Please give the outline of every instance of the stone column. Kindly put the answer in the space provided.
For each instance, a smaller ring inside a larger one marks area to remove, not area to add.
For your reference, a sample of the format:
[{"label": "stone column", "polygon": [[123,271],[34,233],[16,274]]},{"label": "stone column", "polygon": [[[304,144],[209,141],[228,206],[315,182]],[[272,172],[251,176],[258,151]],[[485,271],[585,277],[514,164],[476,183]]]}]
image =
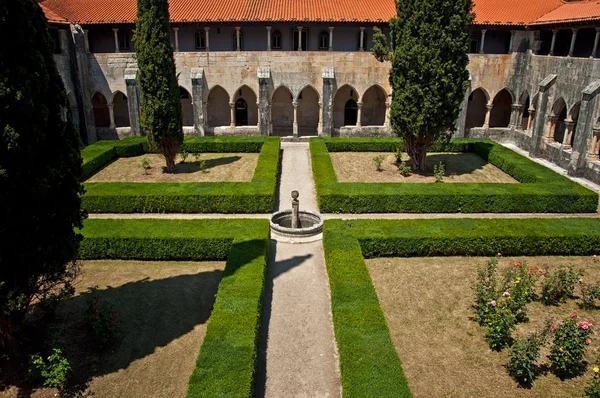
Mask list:
[{"label": "stone column", "polygon": [[516,32],[513,30],[510,31],[511,36],[510,37],[508,53],[511,54],[513,53],[513,49],[514,37]]},{"label": "stone column", "polygon": [[293,128],[293,135],[294,137],[298,137],[298,129],[297,112],[298,102],[294,101],[292,104],[294,109]]},{"label": "stone column", "polygon": [[388,127],[389,129],[390,125],[390,109],[391,103],[390,101],[386,101],[385,106],[385,113],[384,126]]},{"label": "stone column", "polygon": [[323,105],[322,116],[322,136],[332,136],[333,118],[333,97],[336,89],[335,74],[335,70],[332,66],[324,68],[322,73],[323,85],[323,90],[322,101]]},{"label": "stone column", "polygon": [[512,125],[508,126],[514,129],[520,129],[522,118],[523,107],[522,105],[517,103],[512,105],[512,115],[513,115],[512,119],[513,119],[511,124]]},{"label": "stone column", "polygon": [[259,83],[258,104],[260,126],[259,131],[262,136],[270,136],[270,105],[269,101],[270,95],[269,89],[271,81],[270,67],[259,67],[257,73]]},{"label": "stone column", "polygon": [[235,116],[235,102],[231,102],[229,103],[230,109],[230,128],[234,129],[236,125]]},{"label": "stone column", "polygon": [[128,112],[130,121],[131,133],[134,136],[141,136],[142,132],[140,124],[141,112],[141,98],[137,78],[138,69],[131,69],[126,69],[125,74],[126,91],[127,95]]},{"label": "stone column", "polygon": [[[472,77],[470,73],[469,74],[468,85],[466,86],[464,95],[460,105],[460,111],[456,123],[456,129],[454,137],[459,138],[463,138],[467,135],[466,126],[466,120],[468,108],[468,101],[471,91],[472,81]],[[391,101],[391,93],[390,95],[390,103]]]},{"label": "stone column", "polygon": [[85,52],[88,53],[90,52],[89,46],[89,42],[88,29],[84,29],[86,30],[83,30],[84,34],[84,38]]},{"label": "stone column", "polygon": [[548,55],[551,56],[555,55],[554,54],[555,45],[558,31],[558,29],[553,29],[552,32],[553,34],[551,44],[550,51]]},{"label": "stone column", "polygon": [[[261,130],[261,121],[260,114],[257,120],[257,128],[260,133]],[[261,109],[259,108],[260,106],[260,101],[259,103],[258,99],[256,103],[257,109]]]},{"label": "stone column", "polygon": [[73,46],[69,48],[70,53],[71,75],[74,87],[74,94],[76,98],[79,116],[79,126],[80,134],[84,143],[88,145],[95,143],[97,140],[93,111],[91,104],[91,95],[94,86],[92,77],[89,72],[88,52],[86,51],[85,34],[82,28],[78,25],[69,25]]},{"label": "stone column", "polygon": [[574,176],[581,176],[586,167],[586,156],[592,143],[593,134],[589,133],[596,127],[595,123],[598,103],[597,97],[600,92],[600,80],[593,80],[589,85],[582,90],[582,97],[579,115],[577,121],[576,130],[573,138],[572,149],[568,170],[568,174]]},{"label": "stone column", "polygon": [[206,87],[203,68],[192,68],[190,71],[192,86],[192,102],[194,122],[194,134],[197,135],[202,136],[206,135],[206,125],[205,100]]},{"label": "stone column", "polygon": [[580,29],[576,28],[572,28],[572,35],[569,53],[568,56],[571,57],[573,56],[576,40],[578,30]]},{"label": "stone column", "polygon": [[300,26],[296,29],[298,29],[298,46],[297,51],[302,51],[302,31],[303,27],[301,26]]},{"label": "stone column", "polygon": [[362,127],[362,123],[361,119],[362,115],[362,108],[363,104],[362,102],[358,102],[357,105],[357,120],[356,127]]},{"label": "stone column", "polygon": [[120,29],[116,28],[113,28],[115,45],[115,53],[119,53],[120,51],[119,47],[118,30]]},{"label": "stone column", "polygon": [[591,144],[589,147],[588,154],[588,158],[594,160],[598,160],[600,157],[600,128],[597,127],[592,129],[592,139]]},{"label": "stone column", "polygon": [[329,51],[333,51],[333,35],[334,27],[330,26],[329,29]]},{"label": "stone column", "polygon": [[318,123],[317,132],[318,136],[321,136],[322,134],[322,115],[323,103],[321,102],[318,103],[319,107],[319,113],[318,118],[319,116]]},{"label": "stone column", "polygon": [[595,30],[596,30],[595,38],[592,53],[590,54],[590,58],[596,58],[596,54],[597,52],[600,39],[600,28],[596,28]]},{"label": "stone column", "polygon": [[178,34],[179,28],[177,27],[175,27],[171,29],[173,29],[174,33],[175,48],[174,50],[175,52],[179,52],[179,39]]},{"label": "stone column", "polygon": [[484,53],[484,49],[485,35],[487,31],[486,29],[482,29],[481,34],[481,40],[479,54],[483,54]]},{"label": "stone column", "polygon": [[240,46],[241,48],[240,32],[241,27],[235,27],[236,35],[236,47],[237,45],[236,51],[241,51],[241,50]]},{"label": "stone column", "polygon": [[267,34],[267,51],[271,51],[271,26],[266,26]]},{"label": "stone column", "polygon": [[486,112],[483,126],[481,127],[485,128],[489,128],[490,127],[489,122],[490,124],[490,119],[491,111],[493,107],[493,105],[492,103],[488,103],[486,106]]},{"label": "stone column", "polygon": [[110,129],[113,130],[116,128],[116,125],[114,117],[114,103],[109,103],[108,105],[110,124]]},{"label": "stone column", "polygon": [[546,133],[546,142],[550,143],[554,142],[554,138],[556,127],[557,117],[553,115],[549,116],[548,123],[548,127]]},{"label": "stone column", "polygon": [[545,117],[547,112],[550,89],[554,84],[558,75],[552,74],[547,76],[539,85],[539,92],[537,104],[535,105],[536,113],[536,118],[533,126],[531,143],[530,156],[535,157],[539,157],[545,148],[544,140],[545,136],[545,132],[544,129],[546,125]]},{"label": "stone column", "polygon": [[364,35],[365,27],[360,27],[360,44],[359,51],[364,51]]},{"label": "stone column", "polygon": [[575,124],[574,120],[569,119],[564,121],[566,126],[565,132],[562,143],[565,148],[571,148],[571,141]]},{"label": "stone column", "polygon": [[532,132],[536,113],[535,109],[530,107],[529,110],[529,117],[528,121],[527,130],[528,132]]},{"label": "stone column", "polygon": [[205,48],[206,52],[209,52],[210,47],[209,42],[209,35],[210,27],[204,27],[205,35]]}]

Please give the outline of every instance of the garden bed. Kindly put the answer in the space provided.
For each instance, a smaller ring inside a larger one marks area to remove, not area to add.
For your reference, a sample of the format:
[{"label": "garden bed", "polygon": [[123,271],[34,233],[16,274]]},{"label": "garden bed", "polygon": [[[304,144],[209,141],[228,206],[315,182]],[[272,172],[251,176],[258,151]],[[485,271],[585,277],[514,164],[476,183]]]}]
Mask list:
[{"label": "garden bed", "polygon": [[[82,197],[82,207],[90,213],[163,213],[167,212],[188,213],[270,213],[274,207],[275,193],[280,153],[280,141],[278,137],[186,137],[184,143],[186,150],[189,154],[201,153],[201,157],[209,153],[242,153],[258,157],[256,166],[249,165],[243,173],[254,170],[253,176],[249,182],[210,181],[190,182],[89,182],[84,183],[86,192]],[[117,158],[135,157],[146,154],[149,149],[146,137],[134,137],[118,141],[101,141],[82,150],[83,164],[83,177],[88,178]],[[134,165],[127,172],[144,174],[140,161],[136,160]],[[152,163],[151,167],[159,167],[163,162]],[[194,161],[194,155],[189,155],[188,162]],[[210,175],[214,172],[209,168],[207,173],[198,173]],[[228,166],[238,167],[235,161]],[[196,167],[190,163],[190,167]]]},{"label": "garden bed", "polygon": [[[480,327],[473,319],[473,294],[471,288],[475,280],[476,268],[486,263],[487,258],[467,257],[428,258],[379,258],[366,261],[396,348],[402,360],[408,382],[415,397],[447,396],[452,397],[477,396],[494,398],[507,397],[567,397],[582,396],[586,383],[594,376],[591,365],[583,376],[562,381],[552,373],[546,372],[536,379],[531,389],[519,388],[517,383],[507,374],[508,349],[501,352],[491,351],[485,339],[485,328]],[[557,321],[567,318],[575,312],[579,318],[594,321],[600,320],[597,310],[582,310],[578,305],[579,300],[572,299],[559,306],[546,306],[538,302],[528,304],[529,322],[518,324],[515,336],[524,335],[542,330],[548,319]],[[595,282],[600,280],[600,269],[591,256],[583,257],[539,257],[501,258],[500,268],[509,266],[510,261],[523,261],[528,266],[546,267],[551,274],[559,265],[573,265],[575,270],[584,269],[583,279]],[[599,346],[597,337],[593,336],[588,352]],[[546,351],[540,362],[544,362]]]},{"label": "garden bed", "polygon": [[[329,152],[380,152],[395,153],[402,144],[399,139],[371,139],[311,138],[310,145],[313,170],[320,211],[326,213],[389,213],[399,212],[422,213],[478,213],[482,212],[499,213],[573,213],[596,212],[598,207],[598,194],[521,155],[490,140],[466,139],[455,139],[447,143],[439,143],[431,148],[432,152],[462,152],[473,153],[509,175],[520,183],[497,183],[465,182],[448,184],[444,183],[339,182]],[[375,167],[371,155],[370,166]]]},{"label": "garden bed", "polygon": [[[434,166],[442,162],[445,166],[443,182],[452,183],[519,183],[514,178],[483,159],[474,153],[429,153],[426,159],[426,171],[414,171],[408,176],[403,176],[399,170],[397,162],[396,155],[388,152],[332,152],[330,155],[338,182],[361,182],[365,183],[380,182],[417,183],[433,183],[437,181],[434,175]],[[378,170],[374,159],[379,156],[383,157],[382,169]],[[404,162],[408,160],[408,155],[404,152],[401,157]]]},{"label": "garden bed", "polygon": [[[197,156],[188,156],[184,163],[180,154],[176,160],[176,168],[174,173],[167,173],[164,169],[165,162],[163,156],[156,154],[151,154],[117,159],[89,178],[86,182],[138,182],[142,183],[149,182],[250,182],[254,174],[258,160],[258,153],[202,153]],[[145,169],[141,166],[144,159],[148,162],[149,169]]]}]

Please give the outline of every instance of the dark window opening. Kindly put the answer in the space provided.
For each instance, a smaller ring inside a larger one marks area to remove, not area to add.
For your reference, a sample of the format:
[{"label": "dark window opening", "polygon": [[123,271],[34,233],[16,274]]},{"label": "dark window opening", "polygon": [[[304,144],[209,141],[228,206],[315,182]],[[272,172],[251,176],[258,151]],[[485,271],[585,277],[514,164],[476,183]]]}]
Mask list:
[{"label": "dark window opening", "polygon": [[248,109],[247,102],[243,99],[241,98],[236,101],[235,106],[235,116],[236,126],[247,126],[248,124]]},{"label": "dark window opening", "polygon": [[[234,30],[233,35],[233,49],[237,51],[238,50],[237,33],[238,31]],[[240,52],[243,48],[243,35],[241,30],[239,30],[239,48]]]},{"label": "dark window opening", "polygon": [[[302,39],[302,50],[305,51],[307,50],[308,38],[308,32],[307,28],[303,28],[301,33]],[[298,50],[298,30],[296,27],[294,30],[293,28],[294,45],[293,50]]]},{"label": "dark window opening", "polygon": [[197,30],[195,36],[195,48],[198,49],[206,49],[206,39],[205,34],[202,30]]},{"label": "dark window opening", "polygon": [[346,103],[344,109],[344,125],[347,126],[355,126],[357,123],[357,117],[358,109],[357,102],[353,99],[349,99]]},{"label": "dark window opening", "polygon": [[319,37],[319,49],[322,50],[327,50],[329,47],[329,33],[326,31],[324,30],[320,32]]},{"label": "dark window opening", "polygon": [[129,32],[127,31],[119,31],[118,33],[119,47],[120,50],[128,50],[130,49],[130,45]]},{"label": "dark window opening", "polygon": [[275,30],[272,35],[272,49],[281,49],[282,47],[281,41],[282,38],[281,33],[279,30]]}]

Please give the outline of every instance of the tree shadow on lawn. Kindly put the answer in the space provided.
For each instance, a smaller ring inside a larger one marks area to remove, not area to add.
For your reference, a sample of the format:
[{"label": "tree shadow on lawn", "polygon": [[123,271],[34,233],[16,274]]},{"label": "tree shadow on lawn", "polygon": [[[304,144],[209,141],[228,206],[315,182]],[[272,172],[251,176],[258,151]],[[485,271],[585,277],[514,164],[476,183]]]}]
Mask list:
[{"label": "tree shadow on lawn", "polygon": [[467,175],[482,169],[488,162],[474,153],[467,152],[463,153],[440,153],[428,154],[426,157],[426,171],[412,171],[413,174],[423,176],[434,176],[434,166],[439,165],[441,161],[445,166],[445,176],[456,175]]},{"label": "tree shadow on lawn", "polygon": [[[188,174],[195,173],[201,171],[208,172],[212,168],[224,165],[231,164],[242,159],[241,156],[228,156],[226,157],[217,158],[211,159],[206,159],[201,167],[202,160],[196,161],[189,161],[177,163],[173,174]],[[163,173],[166,173],[166,167],[163,167]]]}]

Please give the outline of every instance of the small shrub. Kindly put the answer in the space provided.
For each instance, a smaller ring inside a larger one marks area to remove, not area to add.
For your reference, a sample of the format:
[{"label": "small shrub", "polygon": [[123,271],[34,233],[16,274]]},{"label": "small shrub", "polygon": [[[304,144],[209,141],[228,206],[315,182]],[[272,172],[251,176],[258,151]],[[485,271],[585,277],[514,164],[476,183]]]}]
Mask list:
[{"label": "small shrub", "polygon": [[516,318],[506,303],[510,301],[510,295],[505,295],[502,299],[495,301],[491,304],[492,310],[487,319],[487,326],[488,328],[486,338],[491,349],[498,351],[500,351],[504,348],[511,345],[512,341],[512,332],[516,326]]},{"label": "small shrub", "polygon": [[595,366],[593,369],[594,375],[592,379],[588,383],[584,391],[587,397],[594,398],[600,398],[600,366],[599,368],[600,360],[600,354],[597,350],[596,355]]},{"label": "small shrub", "polygon": [[381,155],[379,155],[373,158],[374,163],[375,162],[377,169],[377,171],[381,172],[383,170],[381,167],[385,158],[385,156]]},{"label": "small shrub", "polygon": [[491,258],[485,265],[478,268],[476,281],[473,287],[475,302],[474,308],[476,313],[476,319],[480,326],[486,326],[489,316],[494,310],[492,302],[496,302],[497,298],[496,283],[496,271],[498,263],[498,258]]},{"label": "small shrub", "polygon": [[402,176],[407,177],[409,177],[412,173],[411,167],[403,163],[399,163],[398,166],[400,172]]},{"label": "small shrub", "polygon": [[204,173],[208,173],[211,172],[207,169],[206,168],[206,160],[204,159],[199,161],[199,170],[203,172]]},{"label": "small shrub", "polygon": [[188,150],[187,149],[186,145],[182,145],[180,149],[180,155],[182,160],[181,163],[185,163],[187,158],[188,158],[189,154]]},{"label": "small shrub", "polygon": [[90,295],[85,311],[85,318],[89,325],[93,331],[96,340],[100,348],[103,349],[110,345],[117,333],[118,325],[118,314],[114,309],[113,305],[102,298],[97,288],[91,288],[87,290]]},{"label": "small shrub", "polygon": [[546,333],[539,334],[535,333],[526,338],[518,338],[512,346],[510,356],[509,354],[508,373],[523,387],[530,388],[536,376],[536,363],[540,357],[540,348],[544,345],[546,338]]},{"label": "small shrub", "polygon": [[198,162],[201,155],[201,153],[199,152],[195,152],[194,154],[193,152],[194,159],[197,163]]},{"label": "small shrub", "polygon": [[518,322],[523,322],[527,320],[527,304],[531,302],[535,297],[535,288],[540,271],[538,267],[528,267],[519,261],[515,264],[511,262],[511,266],[505,269],[503,281],[502,290],[510,293],[510,299],[507,305],[516,317]]},{"label": "small shrub", "polygon": [[585,321],[578,321],[575,313],[571,317],[559,323],[555,323],[549,328],[553,335],[553,342],[548,359],[550,360],[553,371],[558,375],[562,377],[571,377],[579,374],[584,367],[583,361],[586,349],[586,345],[590,343],[589,337],[592,331],[592,323]]},{"label": "small shrub", "polygon": [[439,164],[440,165],[434,165],[433,169],[434,171],[434,176],[436,180],[436,182],[443,182],[443,178],[445,174],[445,167],[444,163],[440,161]]},{"label": "small shrub", "polygon": [[150,163],[147,157],[143,157],[143,158],[141,162],[141,166],[144,170],[145,175],[148,175],[148,171],[151,167]]},{"label": "small shrub", "polygon": [[394,153],[394,156],[398,165],[402,164],[403,149],[402,146],[397,146]]},{"label": "small shrub", "polygon": [[581,293],[581,297],[582,303],[580,304],[581,308],[588,309],[596,309],[596,301],[600,296],[600,282],[593,284],[589,284],[582,282],[580,283]]},{"label": "small shrub", "polygon": [[52,350],[52,354],[45,359],[38,353],[30,356],[29,365],[29,376],[34,380],[43,380],[43,384],[44,386],[56,388],[61,391],[65,389],[71,370],[71,366],[68,360],[64,357],[61,349],[53,348]]},{"label": "small shrub", "polygon": [[542,288],[541,301],[546,305],[557,305],[561,302],[564,302],[567,297],[572,297],[577,283],[580,279],[582,275],[582,271],[576,272],[574,271],[572,266],[566,267],[561,266],[555,273],[545,278],[542,283]]}]

